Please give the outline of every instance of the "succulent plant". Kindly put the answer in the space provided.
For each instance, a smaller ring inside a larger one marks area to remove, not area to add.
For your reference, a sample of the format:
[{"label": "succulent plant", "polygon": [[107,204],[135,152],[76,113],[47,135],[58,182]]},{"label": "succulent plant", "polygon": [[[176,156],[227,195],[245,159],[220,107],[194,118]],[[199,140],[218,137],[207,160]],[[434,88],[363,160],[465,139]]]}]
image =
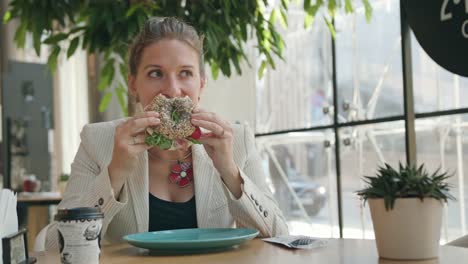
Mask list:
[{"label": "succulent plant", "polygon": [[418,198],[422,200],[425,198],[432,198],[446,202],[449,199],[456,200],[449,192],[451,185],[445,181],[453,175],[444,172],[440,172],[440,168],[431,174],[428,172],[423,164],[418,167],[411,165],[402,165],[400,162],[398,170],[395,169],[388,164],[379,167],[376,176],[365,176],[364,180],[367,185],[365,188],[356,192],[365,202],[371,198],[383,198],[385,205],[387,211],[393,209],[396,198]]}]

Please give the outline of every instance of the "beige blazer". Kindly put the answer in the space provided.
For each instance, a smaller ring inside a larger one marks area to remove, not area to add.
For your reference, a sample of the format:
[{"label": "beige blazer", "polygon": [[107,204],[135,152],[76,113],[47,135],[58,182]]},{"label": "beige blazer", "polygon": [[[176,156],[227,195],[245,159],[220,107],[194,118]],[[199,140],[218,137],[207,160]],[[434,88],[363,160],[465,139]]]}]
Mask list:
[{"label": "beige blazer", "polygon": [[[122,237],[128,234],[148,231],[149,210],[148,191],[148,161],[147,152],[143,152],[139,157],[138,165],[128,178],[124,185],[118,200],[114,198],[107,169],[112,157],[115,127],[126,119],[86,125],[81,132],[81,143],[71,168],[71,175],[62,202],[57,206],[61,208],[84,207],[100,206],[105,216],[103,222],[102,237],[112,242],[121,241]],[[234,160],[239,168],[244,182],[242,196],[236,200],[224,184],[202,145],[194,145],[192,148],[197,219],[199,228],[232,227],[251,227],[259,230],[262,237],[268,237],[287,234],[288,230],[284,216],[278,207],[266,183],[259,155],[256,151],[253,134],[248,126],[234,125],[234,144],[233,148]],[[48,225],[46,241],[46,248],[54,248],[58,246],[56,224],[52,223]]]}]

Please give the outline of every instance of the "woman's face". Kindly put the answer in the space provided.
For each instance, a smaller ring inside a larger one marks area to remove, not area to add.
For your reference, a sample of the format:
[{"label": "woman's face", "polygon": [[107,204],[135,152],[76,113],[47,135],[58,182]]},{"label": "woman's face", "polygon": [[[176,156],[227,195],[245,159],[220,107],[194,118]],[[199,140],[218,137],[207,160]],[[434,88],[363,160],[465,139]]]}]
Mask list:
[{"label": "woman's face", "polygon": [[129,75],[129,88],[132,95],[137,96],[144,107],[147,106],[156,95],[162,94],[169,98],[189,96],[197,106],[199,96],[204,86],[205,80],[200,76],[199,55],[193,48],[184,42],[174,39],[163,39],[144,48],[138,68],[135,76]]}]

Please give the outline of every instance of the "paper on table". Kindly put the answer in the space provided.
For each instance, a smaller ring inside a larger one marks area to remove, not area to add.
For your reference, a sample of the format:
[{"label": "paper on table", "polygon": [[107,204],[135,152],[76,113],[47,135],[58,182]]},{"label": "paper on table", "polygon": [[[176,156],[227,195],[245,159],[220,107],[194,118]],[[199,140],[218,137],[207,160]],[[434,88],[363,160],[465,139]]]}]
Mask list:
[{"label": "paper on table", "polygon": [[300,236],[284,235],[286,236],[281,236],[269,238],[267,238],[261,239],[265,241],[283,245],[290,248],[299,249],[311,249],[321,247],[326,245],[328,241],[325,239],[316,238],[305,236]]},{"label": "paper on table", "polygon": [[[16,195],[11,190],[5,189],[0,190],[0,239],[4,237],[14,233],[18,231],[18,221],[16,208],[17,206],[17,199]],[[0,263],[3,263],[3,259],[2,246],[0,246]]]}]

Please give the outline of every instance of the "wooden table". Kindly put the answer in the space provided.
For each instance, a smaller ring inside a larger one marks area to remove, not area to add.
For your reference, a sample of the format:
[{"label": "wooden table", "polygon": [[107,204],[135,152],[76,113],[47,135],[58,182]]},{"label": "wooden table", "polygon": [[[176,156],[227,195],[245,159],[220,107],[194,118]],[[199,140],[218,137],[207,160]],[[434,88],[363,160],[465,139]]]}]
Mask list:
[{"label": "wooden table", "polygon": [[32,249],[34,245],[35,238],[42,228],[43,228],[52,220],[49,217],[49,211],[48,206],[53,205],[59,204],[62,199],[61,193],[45,192],[33,192],[29,193],[19,192],[17,198],[17,211],[19,226],[22,227],[26,227],[28,230],[28,247]]},{"label": "wooden table", "polygon": [[18,204],[24,204],[29,206],[36,205],[52,205],[60,203],[62,199],[62,197],[60,193],[47,192],[42,192],[26,193],[22,192],[18,194],[17,200]]},{"label": "wooden table", "polygon": [[[399,263],[418,264],[454,264],[465,263],[468,259],[468,249],[464,248],[449,246],[441,246],[440,255],[439,259],[428,260],[424,261],[410,261],[410,262],[386,260],[378,258],[374,240],[334,239],[330,239],[327,246],[321,248],[309,250],[293,250],[274,245],[263,241],[259,239],[255,239],[241,245],[237,248],[228,251],[196,255],[172,256],[149,256],[146,250],[138,249],[127,244],[107,245],[102,247],[101,264],[111,264],[136,263],[140,264],[159,263],[179,263],[183,264],[196,263],[206,264],[213,263],[221,263],[244,264],[254,263],[265,264],[306,264],[310,263],[345,264],[395,264]],[[58,252],[42,252],[31,254],[38,258],[38,264],[46,263],[51,264],[60,263]]]}]

